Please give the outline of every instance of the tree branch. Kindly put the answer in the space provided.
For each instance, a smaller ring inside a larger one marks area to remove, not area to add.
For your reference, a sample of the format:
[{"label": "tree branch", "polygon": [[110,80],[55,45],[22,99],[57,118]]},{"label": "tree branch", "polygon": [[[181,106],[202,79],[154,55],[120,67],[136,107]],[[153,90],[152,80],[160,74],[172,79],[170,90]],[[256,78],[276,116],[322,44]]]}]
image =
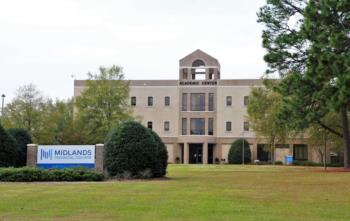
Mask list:
[{"label": "tree branch", "polygon": [[320,121],[318,121],[317,124],[318,124],[323,128],[336,135],[342,138],[343,138],[343,134],[331,128],[324,124]]}]

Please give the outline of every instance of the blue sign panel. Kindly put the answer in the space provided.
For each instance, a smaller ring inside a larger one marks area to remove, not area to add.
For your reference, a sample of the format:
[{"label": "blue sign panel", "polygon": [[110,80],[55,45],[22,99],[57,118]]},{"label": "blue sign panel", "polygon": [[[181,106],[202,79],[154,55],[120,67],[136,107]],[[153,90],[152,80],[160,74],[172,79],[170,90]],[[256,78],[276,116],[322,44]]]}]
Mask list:
[{"label": "blue sign panel", "polygon": [[37,155],[37,167],[48,169],[53,168],[67,168],[78,167],[95,168],[95,146],[91,145],[39,145]]}]

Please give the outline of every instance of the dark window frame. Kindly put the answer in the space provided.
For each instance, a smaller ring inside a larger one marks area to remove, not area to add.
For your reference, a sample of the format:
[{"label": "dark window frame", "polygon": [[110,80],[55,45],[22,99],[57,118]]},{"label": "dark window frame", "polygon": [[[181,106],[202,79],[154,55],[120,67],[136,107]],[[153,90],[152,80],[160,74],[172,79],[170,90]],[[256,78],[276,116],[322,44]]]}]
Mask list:
[{"label": "dark window frame", "polygon": [[[205,118],[190,118],[190,135],[205,135],[206,130],[205,132],[206,127]],[[202,128],[193,128],[192,126],[197,124],[193,124],[192,122],[197,120],[202,122],[200,123],[204,123],[200,126],[202,126]]]},{"label": "dark window frame", "polygon": [[164,121],[164,131],[169,132],[170,130],[170,121]]},{"label": "dark window frame", "polygon": [[132,96],[131,99],[131,106],[136,106],[137,103],[136,96]]},{"label": "dark window frame", "polygon": [[226,130],[227,132],[231,132],[232,130],[232,122],[230,121],[226,121],[226,122],[225,126],[226,124]]},{"label": "dark window frame", "polygon": [[214,118],[208,118],[208,135],[214,135]]},{"label": "dark window frame", "polygon": [[226,96],[226,106],[232,106],[232,96]]},{"label": "dark window frame", "polygon": [[243,124],[243,130],[245,131],[249,131],[250,128],[249,121],[244,121]]},{"label": "dark window frame", "polygon": [[147,105],[149,106],[153,106],[154,103],[153,96],[148,96],[147,101]]},{"label": "dark window frame", "polygon": [[181,133],[183,135],[187,135],[187,118],[182,118],[181,124],[182,122],[181,129],[182,130]]},{"label": "dark window frame", "polygon": [[188,93],[182,93],[182,97],[181,104],[182,108],[180,109],[183,111],[187,111],[188,109]]},{"label": "dark window frame", "polygon": [[[204,93],[190,93],[190,110],[193,111],[204,111],[206,110],[205,106],[206,108],[206,94]],[[201,100],[200,98],[199,104],[197,104],[193,105],[194,96],[196,95],[203,96]],[[203,105],[202,103],[203,101]]]},{"label": "dark window frame", "polygon": [[164,99],[164,105],[166,106],[170,106],[170,96],[165,96]]},{"label": "dark window frame", "polygon": [[249,103],[249,96],[244,96],[244,106],[247,106]]},{"label": "dark window frame", "polygon": [[152,121],[148,121],[147,124],[147,128],[153,130],[153,122]]},{"label": "dark window frame", "polygon": [[208,96],[208,111],[214,111],[214,105],[215,101],[214,98],[215,100],[214,93],[209,93]]}]

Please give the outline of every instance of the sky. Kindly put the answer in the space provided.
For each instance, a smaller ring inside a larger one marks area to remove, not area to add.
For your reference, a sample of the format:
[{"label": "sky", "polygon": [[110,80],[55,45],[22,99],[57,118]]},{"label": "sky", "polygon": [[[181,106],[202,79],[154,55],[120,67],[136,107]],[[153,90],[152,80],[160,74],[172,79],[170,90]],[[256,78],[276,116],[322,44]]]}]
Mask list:
[{"label": "sky", "polygon": [[125,78],[130,80],[139,79],[178,79],[179,60],[195,50],[200,49],[218,59],[221,65],[221,79],[245,79],[260,78],[266,69],[266,65],[263,60],[265,51],[262,47],[261,39],[262,25],[256,22],[258,9],[264,4],[266,0],[129,0],[0,0],[0,94],[6,94],[5,103],[9,102],[15,95],[16,90],[21,86],[32,83],[46,96],[53,98],[66,99],[73,96],[74,79],[86,79],[88,72],[97,73],[100,66],[119,65],[123,67]]}]

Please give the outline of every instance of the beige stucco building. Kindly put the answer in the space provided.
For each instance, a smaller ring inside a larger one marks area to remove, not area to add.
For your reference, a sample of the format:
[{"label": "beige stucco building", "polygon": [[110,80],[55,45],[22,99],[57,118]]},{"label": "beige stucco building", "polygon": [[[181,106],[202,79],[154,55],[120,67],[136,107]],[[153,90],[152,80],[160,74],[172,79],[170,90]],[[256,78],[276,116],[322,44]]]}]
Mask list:
[{"label": "beige stucco building", "polygon": [[[246,108],[249,101],[249,94],[252,87],[261,87],[263,82],[259,79],[220,79],[220,64],[218,60],[200,50],[196,50],[179,61],[179,80],[130,80],[130,104],[133,110],[134,117],[139,120],[146,126],[157,132],[167,146],[170,163],[223,163],[228,161],[228,154],[231,143],[240,138],[244,138],[249,142],[252,155],[252,161],[256,160],[265,161],[269,160],[271,156],[265,151],[263,139],[258,139],[249,127],[249,123],[246,119]],[[317,156],[310,151],[302,142],[293,142],[277,146],[274,156],[276,161],[283,161],[285,155],[293,155],[295,160],[311,160],[318,161]],[[74,92],[77,97],[84,88],[84,81],[76,80],[74,84]]]}]

